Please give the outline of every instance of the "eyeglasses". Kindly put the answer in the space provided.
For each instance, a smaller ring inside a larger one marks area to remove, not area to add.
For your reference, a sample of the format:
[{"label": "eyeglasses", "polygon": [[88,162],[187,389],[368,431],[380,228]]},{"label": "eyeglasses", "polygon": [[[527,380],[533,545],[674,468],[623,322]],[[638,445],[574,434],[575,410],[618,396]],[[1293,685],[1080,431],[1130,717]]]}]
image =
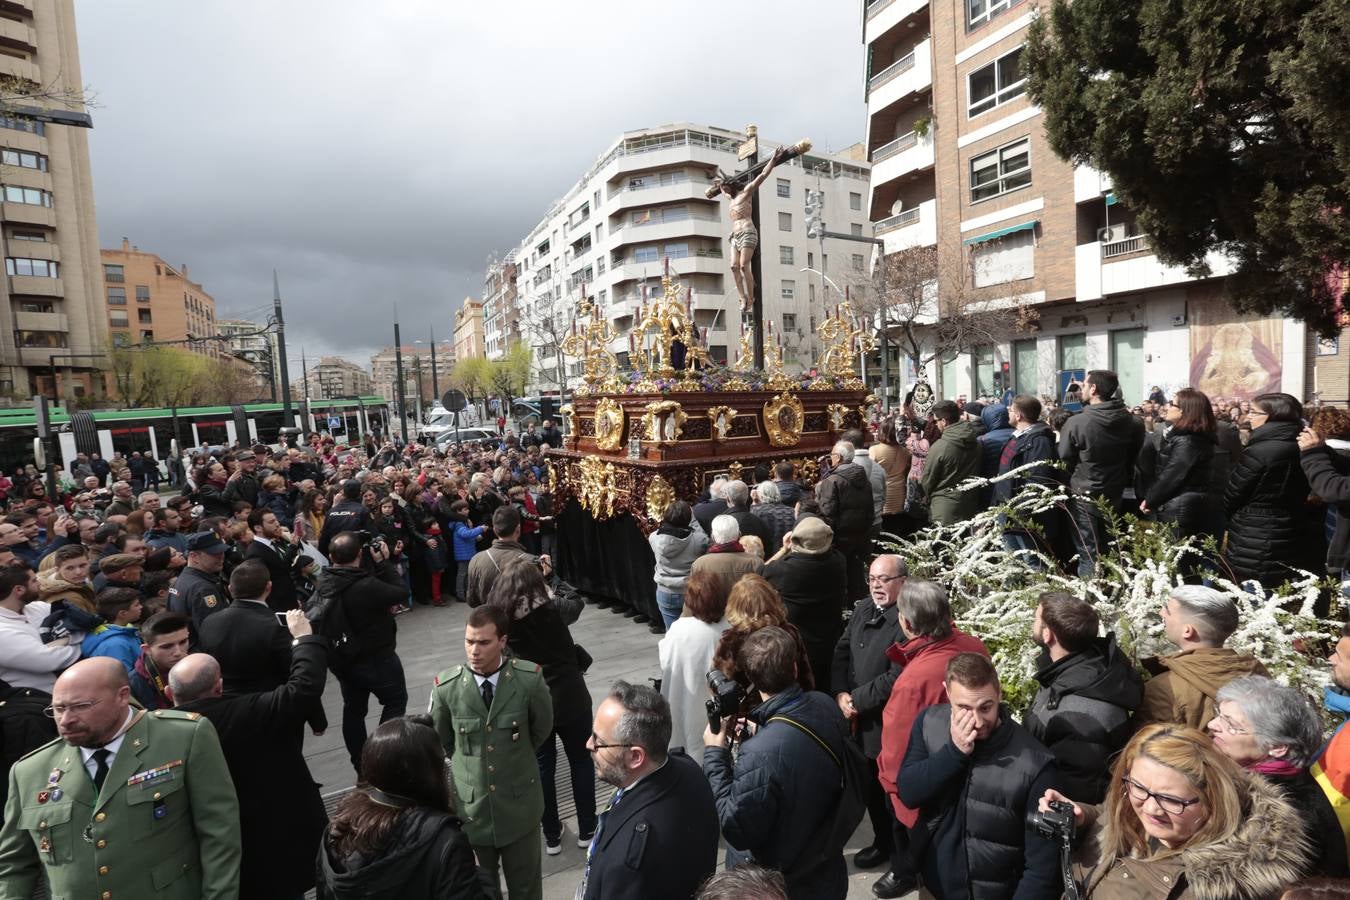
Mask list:
[{"label": "eyeglasses", "polygon": [[1162,810],[1170,814],[1177,815],[1183,814],[1188,807],[1201,802],[1200,798],[1187,800],[1151,791],[1128,776],[1122,779],[1127,792],[1132,799],[1141,802],[1146,802],[1149,798],[1153,799]]},{"label": "eyeglasses", "polygon": [[1247,735],[1253,733],[1249,730],[1241,727],[1228,715],[1220,713],[1216,713],[1215,720],[1227,734],[1235,736]]},{"label": "eyeglasses", "polygon": [[66,705],[56,705],[47,707],[43,709],[44,714],[53,719],[58,719],[70,712],[82,714],[103,701],[99,699],[97,700],[83,701]]},{"label": "eyeglasses", "polygon": [[866,580],[868,584],[885,585],[892,581],[905,577],[903,576],[875,576],[869,575]]},{"label": "eyeglasses", "polygon": [[630,743],[604,743],[595,732],[591,732],[591,746],[596,750],[611,748],[630,748],[637,745]]}]

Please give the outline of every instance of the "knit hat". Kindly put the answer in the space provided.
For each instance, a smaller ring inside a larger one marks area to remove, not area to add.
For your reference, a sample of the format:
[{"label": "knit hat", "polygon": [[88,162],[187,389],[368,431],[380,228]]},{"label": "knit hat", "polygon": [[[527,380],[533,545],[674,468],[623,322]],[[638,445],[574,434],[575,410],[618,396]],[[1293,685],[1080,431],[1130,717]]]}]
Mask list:
[{"label": "knit hat", "polygon": [[792,545],[794,551],[809,555],[821,555],[828,552],[832,546],[833,530],[825,521],[815,516],[807,516],[798,522],[792,532]]}]

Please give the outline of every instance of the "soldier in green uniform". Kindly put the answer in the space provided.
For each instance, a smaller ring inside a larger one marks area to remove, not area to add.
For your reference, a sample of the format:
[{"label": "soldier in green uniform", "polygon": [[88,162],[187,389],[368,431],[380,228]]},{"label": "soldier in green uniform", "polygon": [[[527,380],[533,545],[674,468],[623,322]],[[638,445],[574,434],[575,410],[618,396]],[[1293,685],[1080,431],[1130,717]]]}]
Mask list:
[{"label": "soldier in green uniform", "polygon": [[536,663],[505,658],[508,618],[494,607],[480,606],[470,611],[465,634],[466,665],[452,667],[437,675],[428,709],[451,762],[457,810],[480,864],[499,886],[498,867],[504,868],[509,900],[542,900],[541,825],[544,803],[535,753],[552,732],[552,701],[540,668]]},{"label": "soldier in green uniform", "polygon": [[0,841],[0,900],[30,900],[41,878],[52,900],[238,900],[241,851],[237,797],[213,726],[198,714],[167,710],[146,711],[132,705],[125,667],[112,658],[90,658],[67,669],[55,683],[51,710],[61,737],[27,755],[13,766]]}]

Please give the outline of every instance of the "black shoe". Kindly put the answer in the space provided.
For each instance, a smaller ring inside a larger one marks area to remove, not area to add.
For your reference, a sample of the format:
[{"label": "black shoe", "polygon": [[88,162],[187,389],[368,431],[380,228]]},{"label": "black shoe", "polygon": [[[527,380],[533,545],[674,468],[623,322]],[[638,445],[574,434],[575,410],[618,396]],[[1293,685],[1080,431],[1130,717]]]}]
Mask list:
[{"label": "black shoe", "polygon": [[900,879],[894,873],[888,872],[872,885],[871,891],[875,896],[884,900],[888,898],[899,898],[916,889],[918,883],[912,878]]},{"label": "black shoe", "polygon": [[889,854],[881,849],[874,847],[868,847],[855,854],[854,862],[858,869],[871,869],[876,867],[889,860]]}]

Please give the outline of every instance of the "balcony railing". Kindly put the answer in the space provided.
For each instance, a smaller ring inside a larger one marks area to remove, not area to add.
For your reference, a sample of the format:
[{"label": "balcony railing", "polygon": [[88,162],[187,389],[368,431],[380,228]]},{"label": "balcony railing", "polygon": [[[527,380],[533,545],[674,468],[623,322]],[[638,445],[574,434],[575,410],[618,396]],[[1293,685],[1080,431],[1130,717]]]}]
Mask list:
[{"label": "balcony railing", "polygon": [[623,193],[649,190],[666,187],[688,184],[693,180],[686,175],[680,177],[662,181],[653,181],[649,183],[644,183],[636,185],[626,185],[613,192],[610,196],[616,196]]},{"label": "balcony railing", "polygon": [[645,221],[625,223],[625,227],[644,227],[671,224],[691,220],[714,221],[720,221],[720,216],[706,213],[684,213],[686,214],[650,219]]},{"label": "balcony railing", "polygon": [[892,4],[895,0],[869,0],[866,10],[866,19],[870,19]]},{"label": "balcony railing", "polygon": [[701,258],[712,258],[719,259],[723,258],[723,252],[721,248],[706,248],[692,250],[678,251],[662,255],[652,259],[639,260],[635,257],[626,257],[611,261],[612,266],[618,266],[634,264],[643,264],[660,265],[663,259],[680,259],[692,257]]},{"label": "balcony railing", "polygon": [[1147,248],[1144,235],[1136,235],[1122,240],[1101,244],[1101,255],[1103,260],[1138,252]]},{"label": "balcony railing", "polygon": [[915,62],[915,52],[911,51],[873,76],[869,81],[869,90],[875,90],[914,66]]},{"label": "balcony railing", "polygon": [[921,207],[915,207],[874,223],[874,234],[880,234],[918,223],[920,219]]},{"label": "balcony railing", "polygon": [[876,164],[900,152],[916,145],[918,141],[917,132],[911,131],[873,150],[872,163]]}]

